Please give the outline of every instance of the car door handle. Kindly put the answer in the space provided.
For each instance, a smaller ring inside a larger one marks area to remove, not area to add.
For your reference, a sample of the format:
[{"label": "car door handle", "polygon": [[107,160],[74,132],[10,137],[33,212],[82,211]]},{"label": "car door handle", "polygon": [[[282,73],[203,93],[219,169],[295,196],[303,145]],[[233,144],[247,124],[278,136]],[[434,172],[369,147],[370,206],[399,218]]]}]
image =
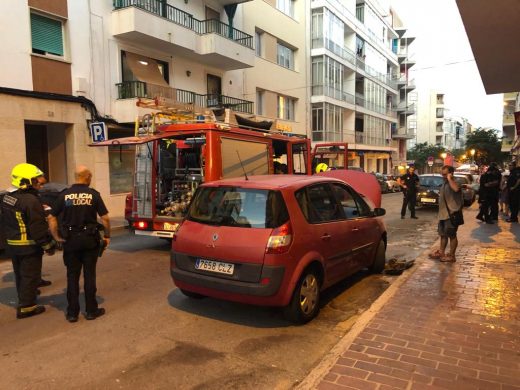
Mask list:
[{"label": "car door handle", "polygon": [[359,230],[359,228],[354,227],[353,229],[352,227],[352,232],[358,232]]},{"label": "car door handle", "polygon": [[325,234],[321,236],[321,239],[325,241],[329,241],[331,239],[331,235],[326,233]]}]

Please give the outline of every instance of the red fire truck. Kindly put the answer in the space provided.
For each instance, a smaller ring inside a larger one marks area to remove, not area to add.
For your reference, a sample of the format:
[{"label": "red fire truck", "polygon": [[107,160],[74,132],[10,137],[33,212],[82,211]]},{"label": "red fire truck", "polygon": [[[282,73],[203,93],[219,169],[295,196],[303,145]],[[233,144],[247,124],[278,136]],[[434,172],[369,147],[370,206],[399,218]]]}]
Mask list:
[{"label": "red fire truck", "polygon": [[183,217],[198,185],[203,182],[246,175],[281,174],[311,174],[310,140],[304,136],[288,135],[282,133],[231,125],[216,121],[205,121],[201,123],[176,123],[159,125],[151,132],[136,136],[104,141],[90,146],[104,146],[135,145],[135,164],[133,193],[126,197],[125,217],[136,234],[155,236],[163,238],[172,238],[175,230]]}]

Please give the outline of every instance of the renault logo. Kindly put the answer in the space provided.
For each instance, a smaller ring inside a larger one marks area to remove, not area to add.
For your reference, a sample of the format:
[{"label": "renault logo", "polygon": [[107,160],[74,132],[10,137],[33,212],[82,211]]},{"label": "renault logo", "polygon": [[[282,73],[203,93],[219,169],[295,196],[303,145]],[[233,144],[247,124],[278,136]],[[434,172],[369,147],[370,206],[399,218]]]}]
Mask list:
[{"label": "renault logo", "polygon": [[214,233],[212,237],[213,242],[214,241],[218,240],[219,237],[217,233]]}]

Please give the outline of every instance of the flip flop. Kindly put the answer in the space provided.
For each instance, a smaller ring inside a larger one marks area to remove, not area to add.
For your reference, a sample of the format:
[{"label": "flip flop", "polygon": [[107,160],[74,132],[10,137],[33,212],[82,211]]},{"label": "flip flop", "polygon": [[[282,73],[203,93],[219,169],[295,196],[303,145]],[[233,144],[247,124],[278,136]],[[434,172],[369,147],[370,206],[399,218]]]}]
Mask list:
[{"label": "flip flop", "polygon": [[455,262],[456,260],[455,256],[450,254],[446,254],[439,260],[442,262]]},{"label": "flip flop", "polygon": [[429,258],[432,259],[441,259],[444,255],[440,250],[436,250],[428,255]]}]

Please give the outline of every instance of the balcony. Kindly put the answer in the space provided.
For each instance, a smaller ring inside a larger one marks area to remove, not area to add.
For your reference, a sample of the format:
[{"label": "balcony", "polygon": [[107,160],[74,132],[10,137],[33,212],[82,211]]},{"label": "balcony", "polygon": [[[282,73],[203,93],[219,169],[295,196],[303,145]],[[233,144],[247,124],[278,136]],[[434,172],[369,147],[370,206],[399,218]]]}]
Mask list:
[{"label": "balcony", "polygon": [[136,113],[136,105],[135,99],[140,98],[148,98],[153,99],[159,97],[165,98],[179,103],[192,104],[198,107],[207,108],[221,107],[230,108],[237,112],[241,113],[252,114],[254,109],[254,102],[224,95],[210,94],[200,94],[190,91],[174,88],[167,87],[139,81],[129,81],[116,84],[117,90],[117,97],[115,113],[116,119],[121,122],[127,122],[135,119]]},{"label": "balcony", "polygon": [[378,72],[366,64],[361,57],[357,56],[356,63],[358,70],[361,70],[369,77],[379,81],[385,84],[389,87],[395,90],[397,89],[397,83],[390,74],[385,74]]},{"label": "balcony", "polygon": [[504,93],[503,100],[506,101],[516,101],[518,93],[519,92],[510,92],[508,93]]},{"label": "balcony", "polygon": [[504,152],[508,153],[512,151],[511,150],[514,144],[514,140],[509,138],[503,138],[502,141],[501,147],[501,151]]},{"label": "balcony", "polygon": [[359,144],[369,145],[376,146],[390,146],[391,144],[391,139],[387,139],[380,137],[373,136],[364,134],[364,132],[355,131],[355,142]]},{"label": "balcony", "polygon": [[397,128],[393,128],[391,132],[392,136],[392,139],[411,139],[415,138],[415,129],[411,128],[407,128],[403,126],[404,127]]},{"label": "balcony", "polygon": [[205,20],[198,20],[188,13],[158,0],[115,0],[112,16],[113,36],[150,48],[176,54],[198,62],[225,70],[231,70],[247,68],[254,65],[253,37],[218,20],[211,19]]},{"label": "balcony", "polygon": [[326,85],[313,85],[312,88],[312,96],[326,96],[338,100],[352,104],[355,104],[355,100],[354,96],[348,93],[330,86]]},{"label": "balcony", "polygon": [[505,112],[503,114],[503,126],[507,126],[514,125],[515,123],[515,121],[514,114]]},{"label": "balcony", "polygon": [[396,108],[396,110],[397,112],[402,114],[409,115],[415,114],[416,110],[415,104],[408,104],[405,102],[400,102]]},{"label": "balcony", "polygon": [[354,52],[347,48],[339,46],[330,40],[325,37],[312,38],[312,49],[320,49],[324,48],[330,51],[348,62],[353,65],[356,65],[356,56]]}]

